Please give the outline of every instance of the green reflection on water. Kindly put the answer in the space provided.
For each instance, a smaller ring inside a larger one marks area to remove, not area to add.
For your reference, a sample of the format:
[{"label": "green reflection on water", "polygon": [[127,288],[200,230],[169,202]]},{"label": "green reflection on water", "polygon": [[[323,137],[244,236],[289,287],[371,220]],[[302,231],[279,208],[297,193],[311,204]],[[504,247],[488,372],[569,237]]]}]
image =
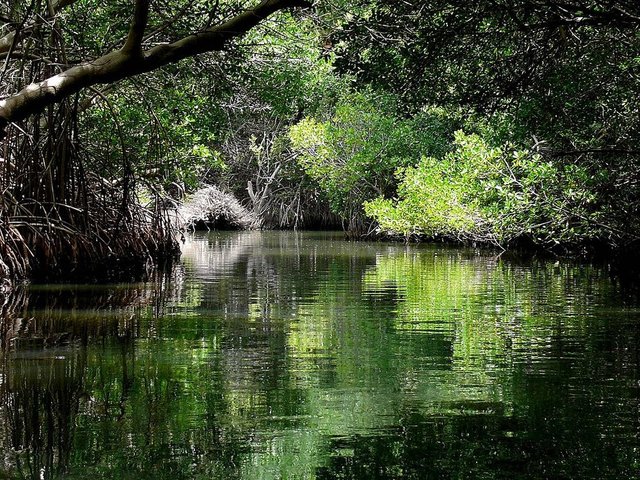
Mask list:
[{"label": "green reflection on water", "polygon": [[338,234],[251,232],[197,234],[186,243],[181,266],[145,284],[106,286],[38,286],[4,318],[1,376],[0,478],[249,478],[621,478],[640,474],[638,309],[630,308],[604,270],[589,265],[534,261],[518,263],[473,250],[436,247],[344,242]]}]

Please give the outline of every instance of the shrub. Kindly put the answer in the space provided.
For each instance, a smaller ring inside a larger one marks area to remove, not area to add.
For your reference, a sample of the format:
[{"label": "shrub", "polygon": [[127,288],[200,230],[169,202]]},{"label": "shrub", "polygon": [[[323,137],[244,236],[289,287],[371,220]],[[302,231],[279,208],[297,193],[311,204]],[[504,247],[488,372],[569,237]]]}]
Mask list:
[{"label": "shrub", "polygon": [[455,149],[440,159],[425,156],[416,167],[399,168],[396,173],[399,181],[397,199],[380,197],[365,203],[365,212],[378,222],[381,231],[393,235],[436,237],[441,236],[466,241],[481,241],[505,246],[525,237],[544,245],[563,243],[581,243],[602,236],[607,228],[601,211],[595,206],[597,179],[585,169],[575,165],[558,166],[543,159],[541,155],[506,144],[500,147],[492,147],[478,134],[455,133]]},{"label": "shrub", "polygon": [[329,201],[332,211],[350,223],[350,231],[362,227],[364,218],[363,203],[379,196],[394,195],[397,183],[394,171],[418,164],[421,154],[441,156],[450,148],[450,139],[458,119],[439,109],[427,109],[412,118],[401,118],[395,107],[395,98],[370,91],[345,94],[338,102],[327,121],[306,117],[290,129],[290,138],[299,163],[307,174],[313,179]]}]

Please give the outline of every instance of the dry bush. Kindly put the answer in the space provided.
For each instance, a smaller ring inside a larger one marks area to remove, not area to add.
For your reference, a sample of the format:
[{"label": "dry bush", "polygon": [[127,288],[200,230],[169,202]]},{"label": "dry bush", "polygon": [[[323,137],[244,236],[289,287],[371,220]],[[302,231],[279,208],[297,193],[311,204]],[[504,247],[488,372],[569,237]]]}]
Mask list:
[{"label": "dry bush", "polygon": [[208,186],[195,192],[178,210],[178,216],[179,226],[184,229],[212,228],[223,229],[244,229],[257,228],[259,224],[258,219],[237,200],[233,195],[223,192],[214,186]]}]

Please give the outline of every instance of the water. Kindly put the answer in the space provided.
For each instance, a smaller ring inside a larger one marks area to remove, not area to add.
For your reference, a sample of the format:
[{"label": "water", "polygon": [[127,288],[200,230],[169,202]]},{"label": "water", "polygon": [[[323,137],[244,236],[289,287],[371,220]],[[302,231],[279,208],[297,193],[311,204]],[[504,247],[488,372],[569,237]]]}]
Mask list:
[{"label": "water", "polygon": [[513,262],[485,252],[439,246],[344,242],[339,234],[250,232],[199,234],[187,240],[181,266],[149,283],[102,286],[34,286],[3,327],[3,351],[0,369],[0,478],[182,479],[565,478],[640,478],[640,387],[639,310],[602,268],[560,261]]}]

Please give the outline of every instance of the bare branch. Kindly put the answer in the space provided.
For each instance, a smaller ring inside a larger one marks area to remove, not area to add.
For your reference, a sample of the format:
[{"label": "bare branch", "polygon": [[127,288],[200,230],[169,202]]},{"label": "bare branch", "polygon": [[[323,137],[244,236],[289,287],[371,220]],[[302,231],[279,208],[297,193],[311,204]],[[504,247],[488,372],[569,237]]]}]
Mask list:
[{"label": "bare branch", "polygon": [[0,54],[2,54],[8,52],[11,48],[14,43],[14,40],[16,36],[16,32],[14,31],[7,34],[0,38]]},{"label": "bare branch", "polygon": [[[33,29],[33,25],[26,25],[25,27],[24,22],[18,29],[19,33],[17,36],[17,31],[13,31],[8,33],[2,37],[0,37],[0,56],[2,56],[11,50],[13,45],[17,45],[19,41],[31,35]],[[80,0],[58,0],[51,2],[51,9],[54,11],[52,16],[58,13],[66,7]],[[51,15],[47,15],[48,19]]]}]

